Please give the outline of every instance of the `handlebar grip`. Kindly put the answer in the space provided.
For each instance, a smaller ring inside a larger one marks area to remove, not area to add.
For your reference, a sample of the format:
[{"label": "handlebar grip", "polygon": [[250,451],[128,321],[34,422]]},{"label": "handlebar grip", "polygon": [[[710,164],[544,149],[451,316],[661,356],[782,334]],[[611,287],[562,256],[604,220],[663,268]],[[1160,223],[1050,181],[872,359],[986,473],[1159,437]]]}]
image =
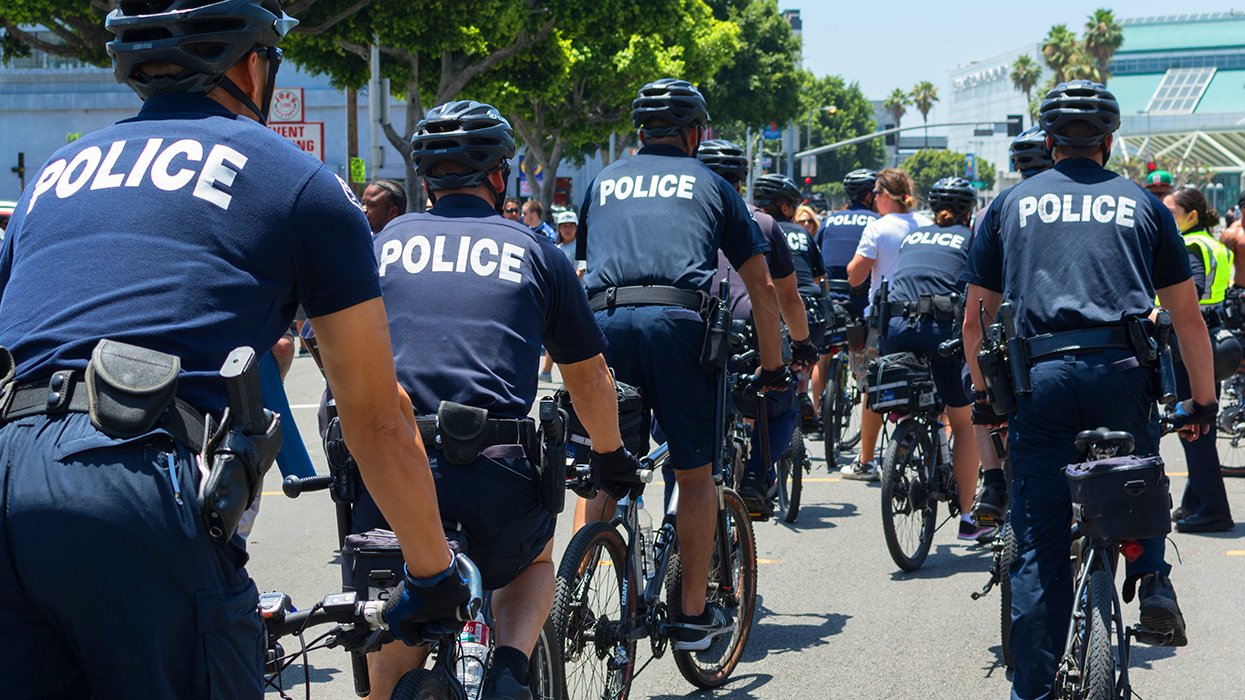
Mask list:
[{"label": "handlebar grip", "polygon": [[285,478],[282,483],[282,489],[285,496],[289,498],[297,498],[304,492],[325,490],[331,487],[333,483],[333,475],[318,475],[301,478],[297,476],[291,475]]},{"label": "handlebar grip", "polygon": [[464,622],[475,619],[483,603],[483,591],[481,574],[475,564],[464,554],[460,553],[455,556],[456,564],[460,572],[467,578],[470,595],[470,599],[457,610],[458,620]]},{"label": "handlebar grip", "polygon": [[939,354],[943,357],[951,357],[963,351],[963,340],[960,338],[955,338],[943,342],[939,344],[938,349]]},{"label": "handlebar grip", "polygon": [[650,484],[654,477],[654,473],[652,469],[642,468],[635,471],[637,476],[644,484]]}]

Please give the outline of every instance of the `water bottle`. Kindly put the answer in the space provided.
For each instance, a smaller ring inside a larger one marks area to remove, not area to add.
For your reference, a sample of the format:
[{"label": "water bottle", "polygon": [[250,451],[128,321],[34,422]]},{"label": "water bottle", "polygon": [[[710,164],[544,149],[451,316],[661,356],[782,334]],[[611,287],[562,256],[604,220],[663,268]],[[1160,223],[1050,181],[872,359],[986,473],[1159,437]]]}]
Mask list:
[{"label": "water bottle", "polygon": [[653,529],[651,517],[644,507],[643,497],[639,496],[636,500],[638,531],[638,535],[641,539],[641,545],[643,572],[645,579],[653,575],[655,566],[653,548]]},{"label": "water bottle", "polygon": [[488,659],[490,628],[479,613],[475,618],[464,625],[459,637],[459,659],[456,665],[456,673],[463,685],[468,700],[475,700],[479,695],[485,664]]},{"label": "water bottle", "polygon": [[940,463],[944,465],[951,465],[952,459],[949,439],[940,428],[937,432],[939,442],[940,458]]}]

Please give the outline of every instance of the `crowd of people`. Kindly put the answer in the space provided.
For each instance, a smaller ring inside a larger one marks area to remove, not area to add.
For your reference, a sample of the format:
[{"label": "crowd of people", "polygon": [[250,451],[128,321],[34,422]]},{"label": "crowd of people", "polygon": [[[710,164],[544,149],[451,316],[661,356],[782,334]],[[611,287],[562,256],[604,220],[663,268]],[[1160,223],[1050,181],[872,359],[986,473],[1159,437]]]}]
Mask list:
[{"label": "crowd of people", "polygon": [[[706,337],[708,302],[723,274],[733,278],[730,314],[751,325],[772,448],[784,446],[800,420],[815,425],[830,352],[816,314],[826,279],[848,283],[838,302],[872,327],[850,354],[856,385],[867,390],[872,359],[906,350],[927,355],[953,438],[962,540],[988,538],[1008,504],[1020,547],[1012,568],[1016,699],[1050,698],[1073,597],[1068,557],[1072,510],[1061,470],[1076,459],[1076,432],[1101,425],[1133,433],[1139,455],[1157,453],[1159,428],[1152,359],[1132,343],[1161,309],[1179,340],[1177,401],[1168,417],[1183,436],[1190,477],[1175,522],[1181,532],[1217,532],[1233,528],[1215,449],[1216,381],[1237,368],[1211,336],[1245,257],[1239,219],[1216,240],[1219,219],[1199,192],[1156,172],[1142,187],[1105,169],[1119,121],[1119,104],[1105,87],[1084,80],[1058,84],[1042,100],[1039,123],[1013,144],[1013,166],[1025,178],[982,209],[972,184],[954,175],[919,193],[903,169],[855,169],[843,178],[846,208],[816,213],[792,179],[771,173],[742,192],[750,164],[736,143],[704,139],[710,108],[695,85],[670,77],[645,84],[629,107],[642,148],[596,175],[579,207],[548,218],[540,202],[505,196],[516,140],[507,118],[491,105],[463,99],[430,108],[411,137],[412,163],[425,185],[430,211],[411,214],[402,183],[376,179],[358,201],[339,177],[265,127],[284,37],[296,23],[275,0],[232,0],[194,8],[198,23],[187,24],[181,10],[122,3],[107,19],[115,76],[145,99],[139,115],[68,144],[48,160],[16,207],[0,255],[0,541],[0,671],[7,697],[262,697],[264,646],[255,585],[246,572],[244,514],[254,511],[286,408],[251,416],[248,391],[223,381],[240,345],[290,356],[287,328],[304,308],[332,398],[331,416],[365,480],[349,526],[352,533],[395,532],[405,566],[383,609],[383,624],[397,640],[367,657],[373,695],[383,697],[425,659],[427,626],[454,620],[472,591],[447,541],[447,528],[467,536],[495,617],[495,639],[480,698],[530,699],[529,658],[554,601],[553,533],[567,474],[541,462],[547,433],[529,416],[554,363],[591,442],[588,477],[599,493],[575,504],[575,526],[611,517],[616,500],[642,492],[643,472],[620,431],[616,382],[636,388],[665,441],[678,492],[679,593],[668,614],[674,650],[700,652],[736,627],[735,611],[706,599],[719,499],[714,459],[721,437],[711,409],[726,359]],[[1136,590],[1142,625],[1177,647],[1188,639],[1160,537],[1126,561],[1126,590]],[[1006,303],[1029,356],[1017,372],[1031,384],[1007,396],[979,360],[985,327]],[[776,480],[756,442],[739,490],[753,511],[770,509]],[[876,447],[884,418],[862,404],[862,439],[844,478],[877,479]],[[1007,426],[1013,480],[1009,491],[987,434]],[[155,620],[112,601],[118,590],[160,612]],[[940,343],[962,336],[964,360],[939,355]],[[179,154],[203,171],[166,172]]]}]

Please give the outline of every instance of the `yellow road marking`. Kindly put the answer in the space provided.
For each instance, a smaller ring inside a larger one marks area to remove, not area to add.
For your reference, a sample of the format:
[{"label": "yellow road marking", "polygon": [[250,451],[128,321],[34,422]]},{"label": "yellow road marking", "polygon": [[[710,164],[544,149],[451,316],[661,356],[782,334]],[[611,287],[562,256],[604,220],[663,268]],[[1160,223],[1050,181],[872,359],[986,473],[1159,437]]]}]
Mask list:
[{"label": "yellow road marking", "polygon": [[843,481],[842,477],[804,477],[802,480],[803,483],[831,483]]},{"label": "yellow road marking", "polygon": [[779,559],[757,559],[757,564],[762,565],[777,564],[783,561]]},{"label": "yellow road marking", "polygon": [[261,493],[261,496],[279,496],[284,495],[282,491],[265,491]]},{"label": "yellow road marking", "polygon": [[1233,557],[1245,557],[1245,550],[1227,550],[1225,553],[1226,556]]},{"label": "yellow road marking", "polygon": [[1183,472],[1169,471],[1165,473],[1170,476],[1188,477],[1188,471]]}]

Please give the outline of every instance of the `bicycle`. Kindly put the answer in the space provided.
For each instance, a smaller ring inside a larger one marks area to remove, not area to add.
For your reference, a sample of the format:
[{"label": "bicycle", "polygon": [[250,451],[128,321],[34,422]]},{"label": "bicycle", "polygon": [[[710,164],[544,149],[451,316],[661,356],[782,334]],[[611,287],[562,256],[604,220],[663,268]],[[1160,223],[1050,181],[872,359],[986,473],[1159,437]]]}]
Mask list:
[{"label": "bicycle", "polygon": [[[1017,538],[1010,522],[1010,510],[1011,502],[1010,498],[1004,511],[998,535],[991,541],[992,559],[989,579],[982,589],[971,593],[972,600],[978,600],[985,596],[997,585],[1000,590],[1000,634],[1003,664],[1006,669],[1013,669],[1015,661],[1010,648],[1012,595],[1010,575],[1010,564],[1016,560],[1018,552]],[[1009,493],[1012,481],[1010,464],[1002,435],[1005,429],[999,428],[990,431],[994,448],[1002,463],[1005,480]]]},{"label": "bicycle", "polygon": [[[650,533],[641,528],[636,500],[628,496],[619,500],[612,520],[588,523],[571,539],[559,566],[552,619],[557,637],[561,642],[569,698],[626,700],[633,680],[651,660],[636,671],[636,652],[639,639],[649,638],[652,659],[663,657],[676,628],[672,621],[680,611],[682,582],[675,523],[679,494],[676,486],[660,526]],[[719,506],[707,591],[707,605],[718,605],[734,615],[735,629],[716,638],[705,651],[671,651],[677,667],[685,678],[700,689],[724,685],[739,662],[750,634],[755,610],[757,560],[750,517],[740,496],[724,485],[721,473],[714,475]],[[665,465],[669,458],[668,444],[662,444],[640,461],[647,477]],[[567,485],[581,495],[592,491],[587,466],[574,466]]]},{"label": "bicycle", "polygon": [[[828,471],[833,472],[843,452],[855,448],[860,442],[860,413],[858,409],[862,397],[859,389],[853,382],[850,370],[849,347],[849,327],[863,327],[863,320],[851,318],[847,309],[835,300],[834,322],[827,329],[825,345],[830,356],[827,367],[827,382],[819,401],[819,409],[825,459]],[[850,286],[841,281],[829,281],[826,286],[829,292],[844,294],[850,292]]]},{"label": "bicycle", "polygon": [[1245,476],[1245,374],[1238,372],[1223,382],[1219,413],[1216,426],[1219,452],[1224,476]]},{"label": "bicycle", "polygon": [[[1055,689],[1062,700],[1113,700],[1132,697],[1128,674],[1131,639],[1147,644],[1164,645],[1171,641],[1172,632],[1160,633],[1137,625],[1126,629],[1122,622],[1122,606],[1114,585],[1116,564],[1120,555],[1133,560],[1142,552],[1137,540],[1169,533],[1170,492],[1162,460],[1157,456],[1133,460],[1121,466],[1107,459],[1131,454],[1135,442],[1131,433],[1101,428],[1078,433],[1075,443],[1084,461],[1065,470],[1072,489],[1073,512],[1077,521],[1072,527],[1072,564],[1075,572],[1073,607],[1068,629],[1068,636],[1056,676]],[[1131,501],[1123,507],[1117,503],[1121,496]],[[1100,506],[1111,500],[1118,501],[1109,509]]]}]

